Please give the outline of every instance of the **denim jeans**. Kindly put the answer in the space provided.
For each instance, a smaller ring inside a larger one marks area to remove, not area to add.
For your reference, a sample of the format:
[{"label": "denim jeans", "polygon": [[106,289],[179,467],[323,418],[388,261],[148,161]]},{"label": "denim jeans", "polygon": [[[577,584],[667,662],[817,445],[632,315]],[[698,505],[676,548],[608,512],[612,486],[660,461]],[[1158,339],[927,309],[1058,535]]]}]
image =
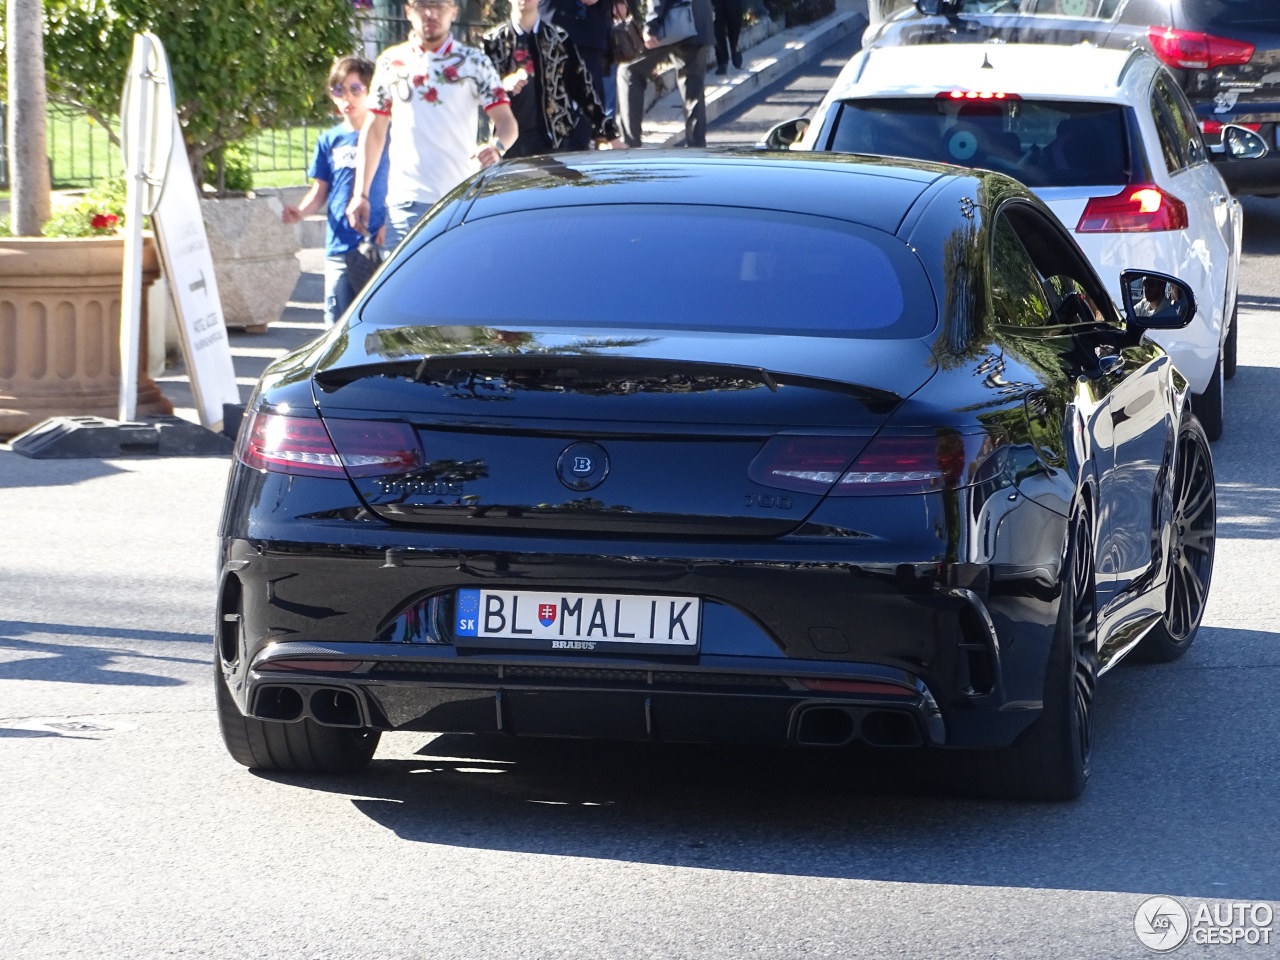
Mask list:
[{"label": "denim jeans", "polygon": [[604,109],[607,117],[616,117],[617,111],[617,94],[616,71],[609,66],[603,79],[604,93]]},{"label": "denim jeans", "polygon": [[346,274],[346,265],[344,256],[329,256],[325,258],[324,271],[324,320],[326,327],[333,326],[350,306],[354,299],[354,292]]},{"label": "denim jeans", "polygon": [[394,249],[430,208],[431,204],[425,201],[411,201],[389,204],[384,248],[388,251]]}]

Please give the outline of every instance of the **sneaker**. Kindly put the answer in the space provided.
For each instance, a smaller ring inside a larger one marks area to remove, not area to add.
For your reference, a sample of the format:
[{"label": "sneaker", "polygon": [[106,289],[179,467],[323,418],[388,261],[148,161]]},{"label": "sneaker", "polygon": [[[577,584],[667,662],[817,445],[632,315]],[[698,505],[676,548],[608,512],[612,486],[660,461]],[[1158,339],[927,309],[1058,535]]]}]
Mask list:
[{"label": "sneaker", "polygon": [[717,64],[714,73],[719,76],[725,76],[728,72],[728,68],[727,64]]},{"label": "sneaker", "polygon": [[736,50],[732,54],[732,62],[735,69],[741,69],[743,64],[742,53]]}]

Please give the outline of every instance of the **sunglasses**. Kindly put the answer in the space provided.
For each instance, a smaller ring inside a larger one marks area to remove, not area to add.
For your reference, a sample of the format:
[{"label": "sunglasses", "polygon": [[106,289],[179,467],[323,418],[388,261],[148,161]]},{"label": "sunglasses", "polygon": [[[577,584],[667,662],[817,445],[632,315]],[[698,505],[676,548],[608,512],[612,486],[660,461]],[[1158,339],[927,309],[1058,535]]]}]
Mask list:
[{"label": "sunglasses", "polygon": [[329,88],[329,93],[336,98],[341,98],[347,96],[357,97],[362,95],[367,91],[367,87],[362,83],[358,82],[354,82],[347,85],[338,84]]}]

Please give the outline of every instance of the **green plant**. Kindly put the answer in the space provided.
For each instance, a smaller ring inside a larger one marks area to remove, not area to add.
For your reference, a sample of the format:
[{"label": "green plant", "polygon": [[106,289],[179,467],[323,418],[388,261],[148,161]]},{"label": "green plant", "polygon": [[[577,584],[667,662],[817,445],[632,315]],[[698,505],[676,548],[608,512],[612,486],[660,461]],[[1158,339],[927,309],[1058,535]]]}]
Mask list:
[{"label": "green plant", "polygon": [[352,0],[203,0],[195,4],[158,4],[148,0],[44,0],[44,52],[50,98],[82,109],[109,130],[117,112],[135,33],[150,30],[162,40],[168,54],[179,115],[193,171],[203,172],[205,157],[262,129],[302,119],[323,118],[331,109],[323,87],[328,68],[336,57],[352,52],[355,46]]},{"label": "green plant", "polygon": [[204,158],[204,181],[215,186],[219,192],[240,192],[252,189],[254,182],[250,150],[243,141],[225,146]]},{"label": "green plant", "polygon": [[52,215],[43,228],[43,235],[47,237],[79,237],[113,235],[125,224],[126,184],[122,177],[103,181],[73,204],[55,207]]}]

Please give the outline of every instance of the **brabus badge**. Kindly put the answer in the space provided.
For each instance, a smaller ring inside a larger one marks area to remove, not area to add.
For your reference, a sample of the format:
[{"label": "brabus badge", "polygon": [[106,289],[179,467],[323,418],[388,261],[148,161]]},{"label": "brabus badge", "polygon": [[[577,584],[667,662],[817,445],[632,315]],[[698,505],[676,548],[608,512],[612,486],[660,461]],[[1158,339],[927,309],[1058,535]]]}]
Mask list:
[{"label": "brabus badge", "polygon": [[563,484],[571,490],[579,492],[591,490],[599,486],[608,476],[610,465],[608,454],[599,444],[588,441],[578,441],[566,447],[559,456],[556,466],[557,475]]}]

